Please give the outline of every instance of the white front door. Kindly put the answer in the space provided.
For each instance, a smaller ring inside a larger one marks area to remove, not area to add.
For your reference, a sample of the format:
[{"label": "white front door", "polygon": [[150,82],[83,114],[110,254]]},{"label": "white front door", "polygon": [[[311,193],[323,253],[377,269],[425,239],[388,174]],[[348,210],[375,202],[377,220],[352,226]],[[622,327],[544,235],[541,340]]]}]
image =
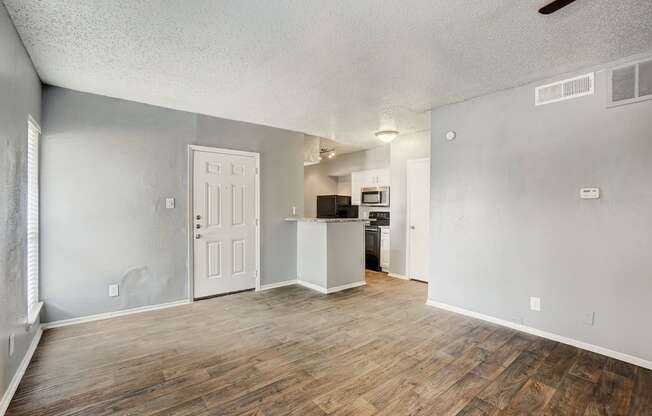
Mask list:
[{"label": "white front door", "polygon": [[429,244],[430,192],[430,159],[420,159],[418,160],[411,160],[407,162],[407,229],[408,246],[406,263],[408,278],[428,282],[429,250]]},{"label": "white front door", "polygon": [[257,273],[257,191],[257,154],[232,154],[227,151],[223,153],[216,149],[213,151],[193,150],[193,220],[194,298],[198,298],[255,288]]}]

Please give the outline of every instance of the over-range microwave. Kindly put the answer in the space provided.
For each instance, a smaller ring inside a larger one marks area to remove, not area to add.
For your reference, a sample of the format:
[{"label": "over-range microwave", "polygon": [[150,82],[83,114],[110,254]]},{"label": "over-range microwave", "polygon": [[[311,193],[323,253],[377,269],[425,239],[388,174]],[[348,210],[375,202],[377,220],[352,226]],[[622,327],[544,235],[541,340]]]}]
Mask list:
[{"label": "over-range microwave", "polygon": [[390,206],[390,193],[389,187],[374,187],[372,188],[362,188],[361,193],[361,205],[368,206]]}]

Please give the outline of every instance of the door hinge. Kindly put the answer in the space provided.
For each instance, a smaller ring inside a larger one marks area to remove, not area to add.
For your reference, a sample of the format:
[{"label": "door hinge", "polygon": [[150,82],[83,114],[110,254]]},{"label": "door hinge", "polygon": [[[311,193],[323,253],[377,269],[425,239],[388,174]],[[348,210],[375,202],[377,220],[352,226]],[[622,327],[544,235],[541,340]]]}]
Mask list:
[{"label": "door hinge", "polygon": [[259,173],[259,168],[255,168],[255,174],[258,175]]},{"label": "door hinge", "polygon": [[257,270],[255,270],[255,277],[259,277],[258,276],[259,271]]},{"label": "door hinge", "polygon": [[255,225],[258,226],[259,224],[259,219],[256,219],[255,221]]}]

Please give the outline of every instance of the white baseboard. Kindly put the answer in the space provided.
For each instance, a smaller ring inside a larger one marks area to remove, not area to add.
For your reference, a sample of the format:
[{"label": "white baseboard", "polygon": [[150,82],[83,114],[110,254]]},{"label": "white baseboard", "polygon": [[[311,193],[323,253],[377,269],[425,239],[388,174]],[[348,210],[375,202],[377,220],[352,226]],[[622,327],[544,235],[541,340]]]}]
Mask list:
[{"label": "white baseboard", "polygon": [[297,279],[296,284],[299,284],[298,285],[317,291],[321,293],[326,294],[328,293],[326,288],[323,287],[312,283]]},{"label": "white baseboard", "polygon": [[407,276],[402,275],[400,274],[389,272],[388,275],[390,277],[396,278],[404,280],[409,280],[411,279]]},{"label": "white baseboard", "polygon": [[329,294],[338,292],[344,290],[362,286],[366,285],[366,281],[362,281],[334,287],[329,288],[325,288],[321,286],[308,282],[300,280],[297,280],[296,283],[297,284],[324,294]]},{"label": "white baseboard", "polygon": [[520,324],[472,311],[432,300],[429,299],[425,304],[438,308],[496,324],[523,332],[555,341],[600,354],[626,362],[652,370],[652,361],[647,360],[627,354],[619,352],[584,342]]},{"label": "white baseboard", "polygon": [[288,280],[280,282],[273,283],[265,285],[262,285],[259,290],[259,291],[263,291],[276,288],[294,285],[298,283],[296,279],[291,279],[293,280]]},{"label": "white baseboard", "polygon": [[42,324],[42,329],[48,329],[95,321],[108,319],[121,316],[168,308],[189,304],[191,300],[185,299],[183,300],[177,301],[154,305],[145,306],[112,312],[104,313],[82,317],[55,321]]},{"label": "white baseboard", "polygon": [[18,368],[0,401],[0,416],[4,416],[14,395],[27,368],[38,345],[43,331],[40,326],[36,331],[28,349],[27,350]]},{"label": "white baseboard", "polygon": [[360,282],[356,282],[344,285],[328,288],[326,293],[329,294],[345,290],[362,286],[366,285],[366,281],[358,281]]}]

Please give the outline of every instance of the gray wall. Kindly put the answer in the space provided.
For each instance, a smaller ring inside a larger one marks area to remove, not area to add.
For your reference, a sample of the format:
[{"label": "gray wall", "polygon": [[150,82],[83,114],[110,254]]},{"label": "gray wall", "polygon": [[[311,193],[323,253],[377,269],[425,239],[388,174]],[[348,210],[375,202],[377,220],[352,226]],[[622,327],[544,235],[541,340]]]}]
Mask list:
[{"label": "gray wall", "polygon": [[[431,299],[554,333],[643,358],[652,361],[652,333],[650,329],[652,282],[652,232],[652,101],[607,109],[605,93],[606,72],[597,72],[597,95],[539,107],[534,106],[534,85],[520,87],[434,110],[432,114],[431,183],[431,231],[432,235],[429,295]],[[602,188],[603,197],[599,200],[579,200],[580,187]],[[541,312],[529,312],[529,296],[541,296]],[[582,324],[583,314],[596,312],[595,326]],[[450,129],[457,131],[457,139],[448,143],[443,136]]]},{"label": "gray wall", "polygon": [[374,148],[340,155],[330,160],[326,159],[316,166],[320,166],[323,174],[333,176],[340,176],[347,175],[354,171],[359,171],[380,168],[387,168],[390,164],[390,145],[384,145]]},{"label": "gray wall", "polygon": [[328,176],[325,172],[324,165],[322,163],[305,167],[304,172],[304,217],[316,217],[316,197],[319,195],[332,195],[337,194],[337,188],[338,182],[337,177]]},{"label": "gray wall", "polygon": [[[351,191],[351,172],[363,170],[385,168],[389,166],[390,150],[389,146],[382,146],[371,149],[339,155],[333,159],[327,159],[315,165],[306,166],[304,177],[304,201],[306,217],[317,217],[317,195],[349,195]],[[348,180],[349,192],[341,192],[346,185]],[[365,211],[366,207],[361,207],[361,212]]]},{"label": "gray wall", "polygon": [[[0,399],[3,395],[10,381],[14,375],[33,337],[35,328],[26,333],[25,326],[27,312],[26,297],[26,255],[27,125],[28,114],[40,121],[41,83],[5,9],[4,5],[0,4]],[[8,353],[8,339],[11,333],[15,333],[15,352],[11,358]]]},{"label": "gray wall", "polygon": [[[45,87],[43,100],[42,185],[42,299],[46,302],[44,321],[53,321],[184,299],[187,295],[187,145],[193,144],[261,152],[261,285],[296,278],[296,225],[282,221],[295,205],[300,214],[303,209],[303,134],[182,112],[53,87]],[[121,295],[115,298],[107,297],[110,283],[121,283]],[[164,206],[165,197],[175,197],[176,208],[168,211]]]},{"label": "gray wall", "polygon": [[[318,164],[306,167],[304,177],[304,195],[305,217],[316,217],[316,195],[350,195],[351,180],[350,176],[351,172],[388,167],[390,163],[390,146],[381,146],[376,148],[339,155],[333,159],[327,159]],[[368,209],[360,206],[360,215],[366,213]],[[348,191],[344,190],[348,187]]]},{"label": "gray wall", "polygon": [[402,135],[391,143],[391,162],[390,166],[391,178],[391,199],[390,244],[390,272],[401,275],[405,275],[407,224],[406,226],[407,180],[407,160],[426,158],[430,157],[430,131],[423,131],[414,133]]}]

